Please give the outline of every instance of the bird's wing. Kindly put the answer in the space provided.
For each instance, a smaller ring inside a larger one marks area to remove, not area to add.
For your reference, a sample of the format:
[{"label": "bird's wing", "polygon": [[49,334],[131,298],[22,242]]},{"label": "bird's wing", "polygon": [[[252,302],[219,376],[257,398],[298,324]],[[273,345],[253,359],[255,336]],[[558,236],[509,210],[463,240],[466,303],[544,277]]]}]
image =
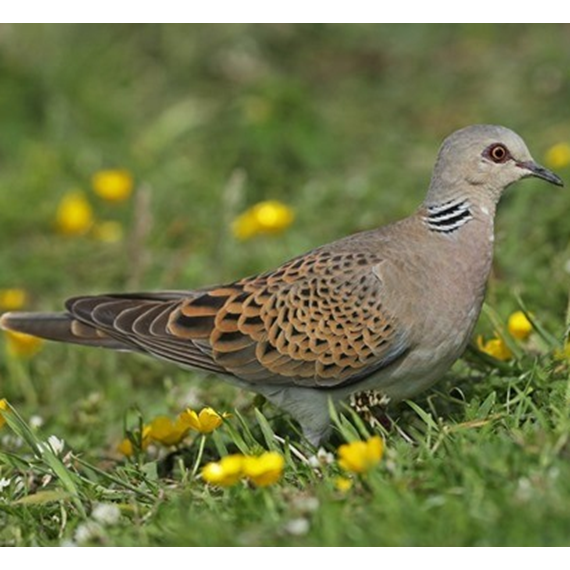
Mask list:
[{"label": "bird's wing", "polygon": [[370,253],[332,252],[322,248],[288,262],[274,271],[226,285],[203,290],[181,299],[158,299],[148,295],[75,298],[68,302],[67,309],[73,318],[139,350],[185,365],[234,376],[251,383],[295,384],[300,386],[331,388],[356,382],[393,362],[410,348],[406,332],[389,311],[383,298],[383,285],[378,269],[379,259]]}]

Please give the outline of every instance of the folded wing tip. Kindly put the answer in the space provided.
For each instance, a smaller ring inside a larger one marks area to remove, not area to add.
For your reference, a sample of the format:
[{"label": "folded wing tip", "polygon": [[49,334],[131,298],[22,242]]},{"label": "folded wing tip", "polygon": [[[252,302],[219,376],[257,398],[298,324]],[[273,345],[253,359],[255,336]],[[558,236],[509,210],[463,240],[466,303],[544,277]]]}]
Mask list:
[{"label": "folded wing tip", "polygon": [[5,330],[12,330],[11,325],[10,327],[10,322],[15,314],[16,313],[10,312],[0,315],[0,329]]}]

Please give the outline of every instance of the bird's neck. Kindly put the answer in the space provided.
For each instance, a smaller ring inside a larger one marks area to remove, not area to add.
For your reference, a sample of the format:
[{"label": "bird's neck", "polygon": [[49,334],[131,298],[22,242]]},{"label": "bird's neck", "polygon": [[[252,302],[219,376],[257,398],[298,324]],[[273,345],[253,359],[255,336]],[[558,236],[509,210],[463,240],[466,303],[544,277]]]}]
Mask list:
[{"label": "bird's neck", "polygon": [[468,225],[474,220],[485,221],[491,224],[491,230],[495,211],[495,204],[491,201],[487,202],[471,198],[458,196],[436,201],[425,202],[419,210],[419,214],[423,222],[430,231],[446,234],[450,234],[454,233],[461,228]]}]

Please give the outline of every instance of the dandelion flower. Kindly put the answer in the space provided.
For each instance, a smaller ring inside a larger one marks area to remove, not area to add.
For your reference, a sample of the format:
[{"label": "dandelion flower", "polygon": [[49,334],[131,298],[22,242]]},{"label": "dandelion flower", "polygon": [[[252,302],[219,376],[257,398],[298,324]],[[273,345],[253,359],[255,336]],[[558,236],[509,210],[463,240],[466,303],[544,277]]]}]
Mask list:
[{"label": "dandelion flower", "polygon": [[149,425],[150,430],[148,435],[153,440],[165,446],[169,446],[176,445],[184,439],[190,430],[191,429],[178,418],[174,421],[166,416],[158,416]]},{"label": "dandelion flower", "polygon": [[501,338],[495,338],[485,341],[480,334],[477,338],[477,346],[480,351],[487,354],[500,361],[507,361],[513,358],[512,352]]},{"label": "dandelion flower", "polygon": [[282,474],[284,466],[284,460],[283,456],[276,452],[266,452],[258,456],[246,456],[243,466],[244,475],[248,477],[251,482],[260,487],[268,486],[273,484],[279,480]]},{"label": "dandelion flower", "polygon": [[257,235],[266,234],[273,234],[282,232],[291,225],[294,219],[294,212],[290,207],[276,200],[270,200],[261,202],[256,204],[236,218],[232,225],[232,230],[236,238],[243,240],[251,238]]},{"label": "dandelion flower", "polygon": [[556,144],[549,148],[545,156],[545,161],[548,166],[554,169],[558,169],[566,167],[570,164],[570,144],[563,142]]},{"label": "dandelion flower", "polygon": [[83,193],[80,191],[73,191],[64,195],[59,204],[56,214],[56,228],[58,232],[64,235],[72,236],[83,235],[90,229],[93,224],[93,212],[90,204]]},{"label": "dandelion flower", "polygon": [[15,288],[10,288],[6,289],[0,289],[0,310],[9,311],[18,310],[25,306],[27,299],[27,293],[23,289]]},{"label": "dandelion flower", "polygon": [[6,421],[2,413],[8,409],[8,404],[6,399],[0,399],[0,428],[4,426],[6,422]]},{"label": "dandelion flower", "polygon": [[234,454],[223,457],[219,462],[211,462],[205,465],[202,470],[202,478],[208,483],[221,486],[231,486],[238,482],[243,473],[243,468],[245,457],[240,454]]},{"label": "dandelion flower", "polygon": [[43,344],[43,340],[37,337],[23,333],[12,331],[5,331],[7,342],[7,351],[9,355],[18,358],[29,358],[39,351]]},{"label": "dandelion flower", "polygon": [[529,336],[532,331],[532,324],[528,319],[523,311],[517,311],[510,315],[508,320],[507,327],[510,334],[515,338],[519,340],[525,340]]},{"label": "dandelion flower", "polygon": [[339,464],[342,469],[356,473],[364,473],[376,465],[380,461],[383,454],[383,444],[382,439],[378,436],[374,436],[365,441],[357,441],[342,445],[338,449]]},{"label": "dandelion flower", "polygon": [[134,184],[132,176],[130,172],[124,169],[112,169],[108,170],[102,170],[96,173],[92,179],[92,186],[95,193],[102,199],[112,202],[118,202],[123,201],[129,198],[132,192]]},{"label": "dandelion flower", "polygon": [[203,434],[209,433],[215,430],[223,423],[223,419],[227,417],[227,414],[220,414],[210,407],[204,407],[199,413],[189,408],[180,414],[179,419],[182,425],[186,426],[187,428],[195,430]]}]

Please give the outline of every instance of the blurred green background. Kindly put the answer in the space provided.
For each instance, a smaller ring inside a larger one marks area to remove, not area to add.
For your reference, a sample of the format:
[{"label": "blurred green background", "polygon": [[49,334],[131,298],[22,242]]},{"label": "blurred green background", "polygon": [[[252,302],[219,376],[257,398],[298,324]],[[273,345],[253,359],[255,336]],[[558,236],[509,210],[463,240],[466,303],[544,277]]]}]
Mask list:
[{"label": "blurred green background", "polygon": [[[438,145],[452,130],[475,122],[501,123],[521,133],[539,161],[550,144],[570,139],[570,27],[559,25],[1,25],[0,30],[0,240],[0,287],[26,286],[33,296],[33,307],[51,307],[61,295],[125,287],[130,266],[128,247],[61,238],[52,231],[54,212],[61,196],[72,188],[88,189],[91,175],[100,168],[125,167],[151,191],[153,224],[146,241],[149,258],[141,277],[140,287],[192,287],[268,268],[287,257],[350,232],[370,228],[408,214],[422,200]],[[570,254],[568,247],[570,193],[528,181],[507,196],[499,216],[497,270],[509,288],[517,286],[530,293],[550,292],[537,298],[541,310],[562,311],[566,292],[564,265]],[[229,220],[244,207],[265,198],[277,198],[291,205],[298,215],[293,229],[278,238],[235,245],[229,231]],[[98,203],[97,214],[133,225],[133,205],[112,208]]]},{"label": "blurred green background", "polygon": [[[554,144],[570,144],[570,25],[16,25],[0,24],[0,289],[20,288],[27,292],[26,310],[60,309],[62,300],[76,294],[128,289],[191,288],[234,279],[270,268],[299,253],[352,232],[372,228],[410,214],[422,201],[441,140],[455,129],[474,123],[498,123],[514,129],[525,139],[536,160],[543,163]],[[41,355],[23,363],[0,359],[0,392],[26,416],[41,413],[47,433],[57,433],[79,452],[112,453],[122,435],[124,415],[131,405],[137,404],[145,415],[176,412],[195,398],[195,385],[208,393],[199,400],[226,410],[250,401],[212,381],[192,383],[193,375],[155,361],[74,347],[46,344]],[[487,302],[503,319],[516,308],[519,293],[529,309],[559,340],[563,338],[570,280],[570,168],[562,162],[555,170],[568,184],[558,189],[536,180],[524,181],[506,193],[498,212],[495,262]],[[62,236],[54,227],[59,202],[68,192],[83,190],[97,219],[120,222],[125,238],[109,244],[92,236]],[[251,205],[266,199],[278,199],[295,210],[295,222],[281,234],[238,241],[231,231],[232,220]],[[127,201],[109,204],[91,191],[92,174],[108,168],[128,169],[136,180],[137,193]],[[482,375],[481,400],[488,394],[487,380],[502,389],[507,383]],[[494,327],[484,318],[478,328],[489,335]],[[407,506],[402,506],[402,525],[407,525]],[[445,542],[448,529],[444,524],[439,540]],[[554,494],[551,504],[563,504]],[[474,373],[463,369],[464,380]]]}]

